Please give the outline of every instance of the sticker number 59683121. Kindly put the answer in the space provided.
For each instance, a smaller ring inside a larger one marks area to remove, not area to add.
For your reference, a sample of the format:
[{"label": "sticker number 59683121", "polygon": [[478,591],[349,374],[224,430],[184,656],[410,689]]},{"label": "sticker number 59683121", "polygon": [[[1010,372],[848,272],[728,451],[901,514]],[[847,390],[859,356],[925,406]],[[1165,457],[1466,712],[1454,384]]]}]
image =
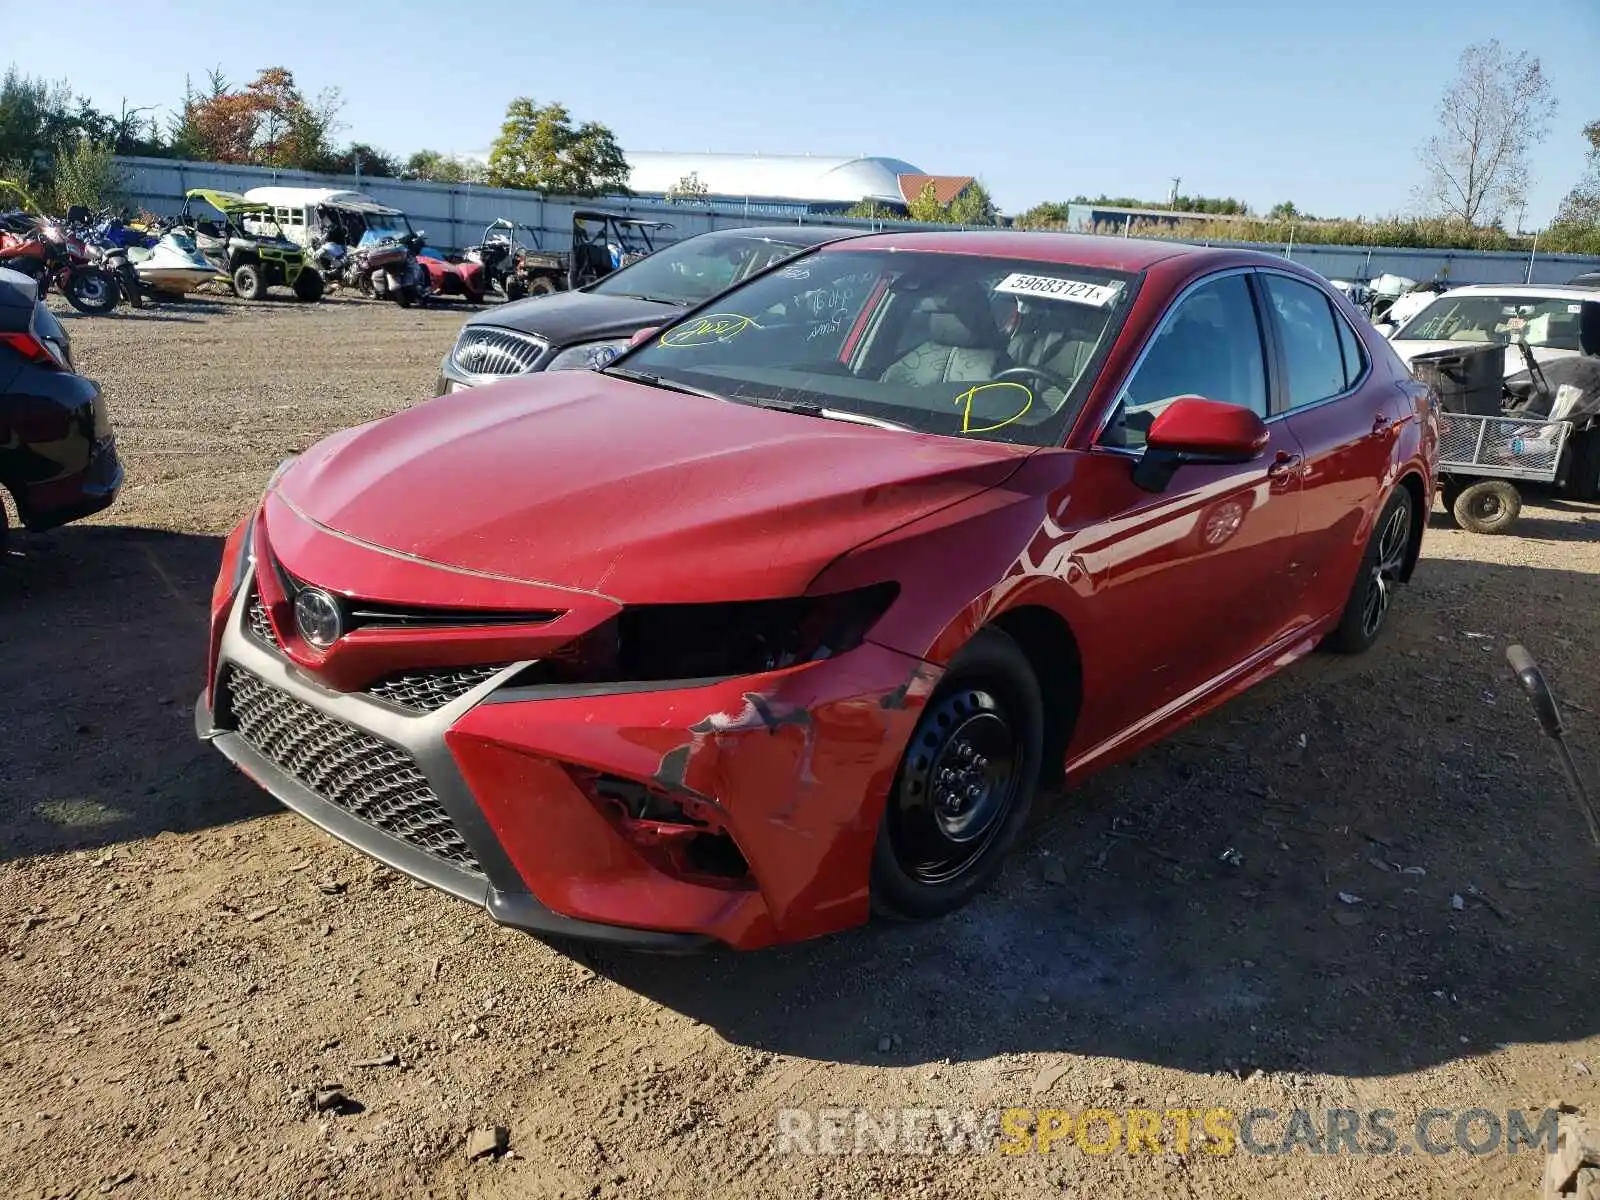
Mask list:
[{"label": "sticker number 59683121", "polygon": [[1057,300],[1102,307],[1115,298],[1121,289],[1121,284],[1095,284],[1067,279],[1023,273],[1012,273],[995,286],[994,292]]}]

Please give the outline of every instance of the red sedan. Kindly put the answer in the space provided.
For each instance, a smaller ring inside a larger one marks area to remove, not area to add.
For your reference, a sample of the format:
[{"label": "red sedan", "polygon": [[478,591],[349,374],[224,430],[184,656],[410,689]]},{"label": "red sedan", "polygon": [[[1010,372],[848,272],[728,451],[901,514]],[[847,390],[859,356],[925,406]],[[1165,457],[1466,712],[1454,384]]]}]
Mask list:
[{"label": "red sedan", "polygon": [[886,234],[819,247],[650,332],[602,371],[545,374],[458,393],[331,437],[285,465],[227,543],[213,599],[209,675],[197,712],[198,731],[282,801],[370,855],[527,929],[671,950],[716,941],[746,948],[821,935],[884,913],[922,919],[953,911],[994,878],[1039,792],[1125,757],[1326,642],[1346,653],[1369,648],[1417,558],[1437,457],[1433,398],[1338,292],[1295,264],[1258,254],[1128,239],[995,232]]}]

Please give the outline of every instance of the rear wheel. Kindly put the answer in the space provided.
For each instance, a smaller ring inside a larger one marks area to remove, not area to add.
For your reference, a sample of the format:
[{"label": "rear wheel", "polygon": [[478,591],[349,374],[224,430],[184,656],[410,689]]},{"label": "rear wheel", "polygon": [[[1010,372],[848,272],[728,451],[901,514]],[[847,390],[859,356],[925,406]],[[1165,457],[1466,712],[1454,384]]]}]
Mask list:
[{"label": "rear wheel", "polygon": [[528,282],[527,291],[530,296],[541,296],[555,293],[558,289],[554,280],[544,276],[539,276]]},{"label": "rear wheel", "polygon": [[236,267],[231,277],[235,292],[241,299],[252,301],[260,299],[265,291],[261,272],[255,264],[245,263]]},{"label": "rear wheel", "polygon": [[1026,821],[1039,776],[1043,743],[1043,704],[1037,679],[1018,644],[999,629],[984,629],[958,653],[922,713],[902,759],[878,831],[871,872],[871,896],[875,913],[909,919],[931,919],[961,907],[993,880]]},{"label": "rear wheel", "polygon": [[1458,524],[1468,531],[1484,534],[1506,533],[1516,521],[1520,513],[1521,503],[1520,491],[1508,480],[1488,479],[1478,481],[1461,489],[1451,502],[1451,511]]},{"label": "rear wheel", "polygon": [[1332,648],[1343,653],[1360,653],[1371,647],[1377,640],[1386,622],[1388,610],[1409,558],[1414,531],[1412,498],[1408,488],[1401,486],[1395,489],[1375,524],[1339,625],[1329,639]]}]

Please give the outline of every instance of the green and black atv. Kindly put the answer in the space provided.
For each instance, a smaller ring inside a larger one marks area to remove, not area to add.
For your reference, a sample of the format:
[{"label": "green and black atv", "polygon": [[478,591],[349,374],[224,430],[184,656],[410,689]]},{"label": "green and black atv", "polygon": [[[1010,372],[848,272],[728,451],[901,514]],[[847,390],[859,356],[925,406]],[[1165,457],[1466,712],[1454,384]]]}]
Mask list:
[{"label": "green and black atv", "polygon": [[321,298],[325,282],[300,245],[288,238],[275,220],[271,206],[248,200],[237,193],[208,189],[187,190],[179,223],[192,229],[201,256],[229,276],[235,293],[244,300],[263,299],[268,288],[277,286],[289,287],[299,301],[314,302]]}]

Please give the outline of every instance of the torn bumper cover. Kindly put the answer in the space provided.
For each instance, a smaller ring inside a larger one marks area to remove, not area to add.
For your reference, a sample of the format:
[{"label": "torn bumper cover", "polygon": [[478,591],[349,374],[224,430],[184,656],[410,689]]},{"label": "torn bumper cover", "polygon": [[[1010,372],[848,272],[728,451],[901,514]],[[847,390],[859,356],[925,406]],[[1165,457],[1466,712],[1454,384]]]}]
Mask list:
[{"label": "torn bumper cover", "polygon": [[939,670],[868,641],[848,653],[765,675],[710,682],[539,688],[511,685],[526,663],[508,663],[435,711],[410,714],[364,690],[336,691],[251,631],[248,585],[219,610],[212,685],[197,704],[196,730],[280,801],[368,855],[418,880],[485,907],[495,921],[541,934],[599,940],[655,951],[685,951],[717,941],[744,949],[826,934],[867,919],[869,863],[879,818],[903,746]]}]

